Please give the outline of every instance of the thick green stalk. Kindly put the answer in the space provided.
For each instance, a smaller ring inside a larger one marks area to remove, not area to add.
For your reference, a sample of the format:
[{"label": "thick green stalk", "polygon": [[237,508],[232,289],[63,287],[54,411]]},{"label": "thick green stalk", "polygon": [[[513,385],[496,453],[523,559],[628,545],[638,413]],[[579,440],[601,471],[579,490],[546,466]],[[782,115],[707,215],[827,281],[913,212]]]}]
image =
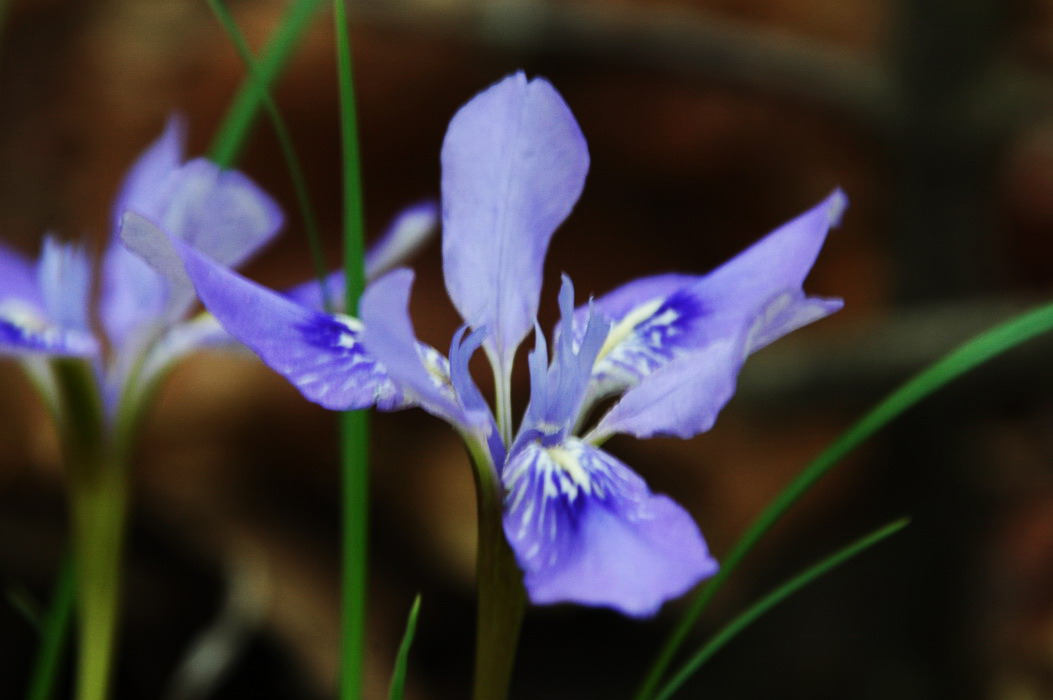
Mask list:
[{"label": "thick green stalk", "polygon": [[104,700],[108,699],[119,619],[120,571],[124,526],[127,510],[127,441],[109,432],[92,366],[83,360],[57,360],[53,363],[60,400],[60,434],[64,455],[72,518],[72,534],[78,629],[78,660],[76,695],[77,700]]},{"label": "thick green stalk", "polygon": [[635,697],[639,700],[649,700],[653,695],[678,650],[717,591],[759,541],[808,490],[843,458],[864,441],[915,404],[958,377],[1006,351],[1053,329],[1053,304],[1047,304],[1006,321],[966,342],[904,383],[837,438],[810,463],[769,503],[735,544],[721,563],[721,570],[699,593],[660,651]]},{"label": "thick green stalk", "polygon": [[[343,559],[340,686],[342,700],[357,700],[362,697],[365,649],[368,570],[368,415],[363,411],[346,412],[341,416],[343,500]],[[352,58],[345,6],[343,0],[333,0],[339,88],[343,176],[344,236],[344,268],[346,283],[346,308],[348,313],[355,313],[365,283],[364,262],[364,221],[357,119],[352,70]]]},{"label": "thick green stalk", "polygon": [[477,628],[473,696],[474,700],[505,700],[512,678],[518,640],[526,601],[521,572],[505,537],[502,524],[503,502],[501,487],[484,447],[477,445],[471,450],[477,493],[478,546],[477,553]]}]

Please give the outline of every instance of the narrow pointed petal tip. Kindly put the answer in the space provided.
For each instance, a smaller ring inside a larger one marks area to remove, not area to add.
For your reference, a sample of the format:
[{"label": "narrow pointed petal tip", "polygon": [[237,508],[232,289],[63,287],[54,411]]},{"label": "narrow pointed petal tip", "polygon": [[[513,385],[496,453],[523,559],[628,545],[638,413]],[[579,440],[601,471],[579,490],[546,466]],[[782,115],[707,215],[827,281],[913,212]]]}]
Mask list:
[{"label": "narrow pointed petal tip", "polygon": [[502,475],[507,491],[504,529],[524,574],[524,582],[532,602],[539,605],[566,602],[612,608],[635,618],[654,615],[665,601],[680,596],[703,579],[713,575],[718,568],[693,520],[682,508],[665,496],[652,494],[640,477],[619,461],[603,451],[573,439],[552,448],[532,443],[513,456]]},{"label": "narrow pointed petal tip", "polygon": [[544,79],[527,80],[523,73],[516,73],[483,91],[460,109],[450,123],[442,149],[443,264],[448,293],[464,320],[474,328],[485,326],[492,331],[486,343],[504,369],[533,324],[537,312],[543,264],[552,234],[569,214],[582,192],[589,163],[587,145],[576,120],[558,92]]}]

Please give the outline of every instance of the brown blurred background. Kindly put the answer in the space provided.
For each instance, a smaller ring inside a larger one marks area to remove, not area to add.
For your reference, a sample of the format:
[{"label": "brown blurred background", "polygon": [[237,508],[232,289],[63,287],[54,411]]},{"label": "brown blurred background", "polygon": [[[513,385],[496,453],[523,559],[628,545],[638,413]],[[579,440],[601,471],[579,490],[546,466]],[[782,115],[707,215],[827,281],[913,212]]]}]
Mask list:
[{"label": "brown blurred background", "polygon": [[[1053,292],[1053,4],[1046,0],[802,0],[578,0],[376,0],[351,4],[369,231],[375,236],[404,203],[438,195],[438,154],[446,122],[471,95],[518,67],[551,78],[574,111],[590,144],[592,167],[584,196],[550,248],[541,322],[551,326],[559,272],[572,274],[580,294],[601,293],[634,276],[668,270],[705,271],[841,185],[852,200],[842,228],[833,233],[806,287],[813,293],[845,297],[846,310],[767,349],[746,366],[738,394],[711,433],[692,440],[611,441],[611,450],[692,511],[719,558],[764,504],[823,446],[897,383],[965,338]],[[794,510],[733,580],[704,621],[696,641],[784,577],[868,530],[903,514],[915,518],[911,528],[793,598],[719,653],[682,697],[747,698],[1025,700],[1053,698],[1053,346],[1048,338],[1012,352],[919,406],[855,454]],[[118,687],[120,698],[323,698],[333,696],[337,657],[339,492],[335,416],[312,405],[251,357],[200,355],[172,375],[147,426],[138,460]],[[191,154],[203,153],[244,71],[203,0],[10,0],[0,35],[0,236],[32,254],[46,229],[104,244],[109,204],[122,173],[175,109],[189,118]],[[381,698],[409,604],[419,590],[424,603],[407,694],[421,700],[467,697],[472,647],[474,502],[468,464],[453,432],[427,415],[411,411],[374,418],[370,693]],[[66,522],[59,461],[47,417],[12,362],[0,369],[0,582],[9,597],[45,600],[64,544]],[[532,608],[526,619],[514,698],[627,698],[682,605],[673,603],[649,623],[576,607]],[[324,11],[276,91],[307,171],[334,265],[338,257],[339,161],[332,25]],[[289,222],[283,239],[249,268],[250,276],[277,288],[310,276],[307,246],[271,128],[261,119],[241,166],[285,205]],[[459,321],[444,294],[437,243],[420,256],[413,304],[419,336],[442,348]],[[32,627],[6,600],[0,602],[0,697],[20,697],[36,641]],[[230,4],[255,46],[262,46],[286,4],[257,0]],[[180,670],[201,632],[217,633],[219,670],[190,682]]]}]

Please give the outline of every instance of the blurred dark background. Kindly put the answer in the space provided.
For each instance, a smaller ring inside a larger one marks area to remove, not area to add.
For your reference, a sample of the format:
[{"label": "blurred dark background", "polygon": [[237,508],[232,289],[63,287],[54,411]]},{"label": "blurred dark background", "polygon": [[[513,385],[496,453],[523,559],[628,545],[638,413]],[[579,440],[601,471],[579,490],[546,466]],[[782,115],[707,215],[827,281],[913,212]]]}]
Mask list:
[{"label": "blurred dark background", "polygon": [[[832,234],[806,288],[813,293],[846,298],[846,310],[763,351],[746,366],[739,392],[712,432],[692,440],[611,441],[610,449],[693,513],[719,559],[762,507],[822,447],[897,383],[972,334],[1053,292],[1053,13],[1049,0],[864,0],[779,2],[775,0],[378,0],[351,4],[369,231],[375,236],[405,203],[438,195],[440,145],[448,118],[473,94],[518,67],[550,78],[574,111],[591,146],[592,166],[584,196],[552,244],[542,305],[543,326],[553,322],[558,274],[567,271],[582,294],[601,293],[634,276],[668,270],[705,271],[841,185],[852,201],[842,227]],[[909,529],[797,595],[719,653],[681,695],[714,698],[1036,700],[1053,695],[1053,342],[1040,339],[984,367],[905,415],[845,462],[794,510],[732,580],[704,620],[695,643],[784,577],[869,530],[904,514],[914,517]],[[332,698],[337,665],[339,501],[335,416],[302,400],[285,382],[248,357],[199,355],[172,375],[149,421],[137,464],[118,690],[119,698]],[[123,171],[176,109],[189,118],[191,154],[203,153],[244,71],[203,0],[8,0],[0,35],[0,237],[33,255],[45,230],[104,244],[110,202]],[[421,700],[467,697],[473,638],[474,495],[466,459],[453,432],[427,415],[411,411],[374,418],[370,694],[380,698],[414,593],[424,595],[418,638],[411,660],[409,696]],[[0,697],[20,697],[37,638],[10,599],[45,601],[64,547],[66,520],[59,460],[48,418],[13,362],[0,364]],[[562,606],[527,612],[514,698],[627,698],[683,604],[671,603],[655,620],[638,623],[609,612]],[[338,258],[339,156],[332,25],[323,12],[276,90],[307,171],[334,266]],[[240,166],[284,203],[290,221],[281,241],[249,267],[248,275],[277,288],[310,276],[307,245],[271,128],[261,119]],[[437,243],[420,256],[413,304],[419,336],[442,348],[459,322],[443,291]],[[200,633],[219,625],[227,661],[192,694],[178,695],[172,685]],[[229,3],[256,48],[262,46],[286,4],[257,0]]]}]

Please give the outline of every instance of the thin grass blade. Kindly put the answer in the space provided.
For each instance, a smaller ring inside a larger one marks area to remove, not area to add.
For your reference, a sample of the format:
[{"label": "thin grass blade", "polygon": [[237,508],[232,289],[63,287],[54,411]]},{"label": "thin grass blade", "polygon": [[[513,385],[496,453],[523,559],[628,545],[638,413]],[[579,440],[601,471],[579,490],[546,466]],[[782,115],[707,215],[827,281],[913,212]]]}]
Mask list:
[{"label": "thin grass blade", "polygon": [[403,700],[409,653],[414,639],[421,602],[421,596],[417,594],[409,613],[404,634],[398,651],[391,679],[389,694],[389,700]]},{"label": "thin grass blade", "polygon": [[703,664],[726,644],[760,617],[794,593],[838,566],[901,530],[909,524],[909,518],[901,518],[863,537],[806,569],[785,582],[756,602],[722,628],[689,659],[658,692],[655,700],[668,700]]},{"label": "thin grass blade", "polygon": [[677,651],[703,611],[727,579],[758,542],[807,491],[838,462],[864,441],[915,404],[960,376],[999,355],[1035,337],[1053,329],[1053,304],[1047,304],[1006,321],[966,342],[900,386],[837,438],[806,467],[762,512],[724,558],[720,571],[699,593],[657,656],[636,696],[636,700],[647,700],[651,698]]},{"label": "thin grass blade", "polygon": [[74,580],[72,558],[68,553],[64,558],[56,578],[50,608],[42,621],[40,645],[31,672],[26,700],[49,700],[53,694],[57,672],[66,644],[74,600]]},{"label": "thin grass blade", "polygon": [[[363,692],[367,590],[368,486],[368,415],[363,411],[351,411],[341,415],[342,478],[343,482],[343,554],[340,693],[341,700],[360,700]],[[339,88],[343,177],[344,235],[344,269],[346,281],[346,310],[354,314],[365,283],[364,264],[364,223],[360,160],[350,38],[344,0],[333,0]]]},{"label": "thin grass blade", "polygon": [[210,151],[210,158],[223,168],[229,168],[237,161],[249,130],[264,99],[263,89],[272,84],[281,72],[324,0],[293,0],[273,36],[266,47],[258,64],[257,79],[250,75],[240,88],[214,138]]},{"label": "thin grass blade", "polygon": [[319,229],[301,164],[285,122],[268,86],[264,81],[256,61],[246,40],[226,6],[221,0],[207,0],[210,7],[227,34],[246,67],[250,79],[261,96],[262,106],[267,112],[278,140],[295,192],[308,240],[315,273],[319,283],[325,308],[331,311],[332,305],[326,281],[328,267],[325,261]]}]

